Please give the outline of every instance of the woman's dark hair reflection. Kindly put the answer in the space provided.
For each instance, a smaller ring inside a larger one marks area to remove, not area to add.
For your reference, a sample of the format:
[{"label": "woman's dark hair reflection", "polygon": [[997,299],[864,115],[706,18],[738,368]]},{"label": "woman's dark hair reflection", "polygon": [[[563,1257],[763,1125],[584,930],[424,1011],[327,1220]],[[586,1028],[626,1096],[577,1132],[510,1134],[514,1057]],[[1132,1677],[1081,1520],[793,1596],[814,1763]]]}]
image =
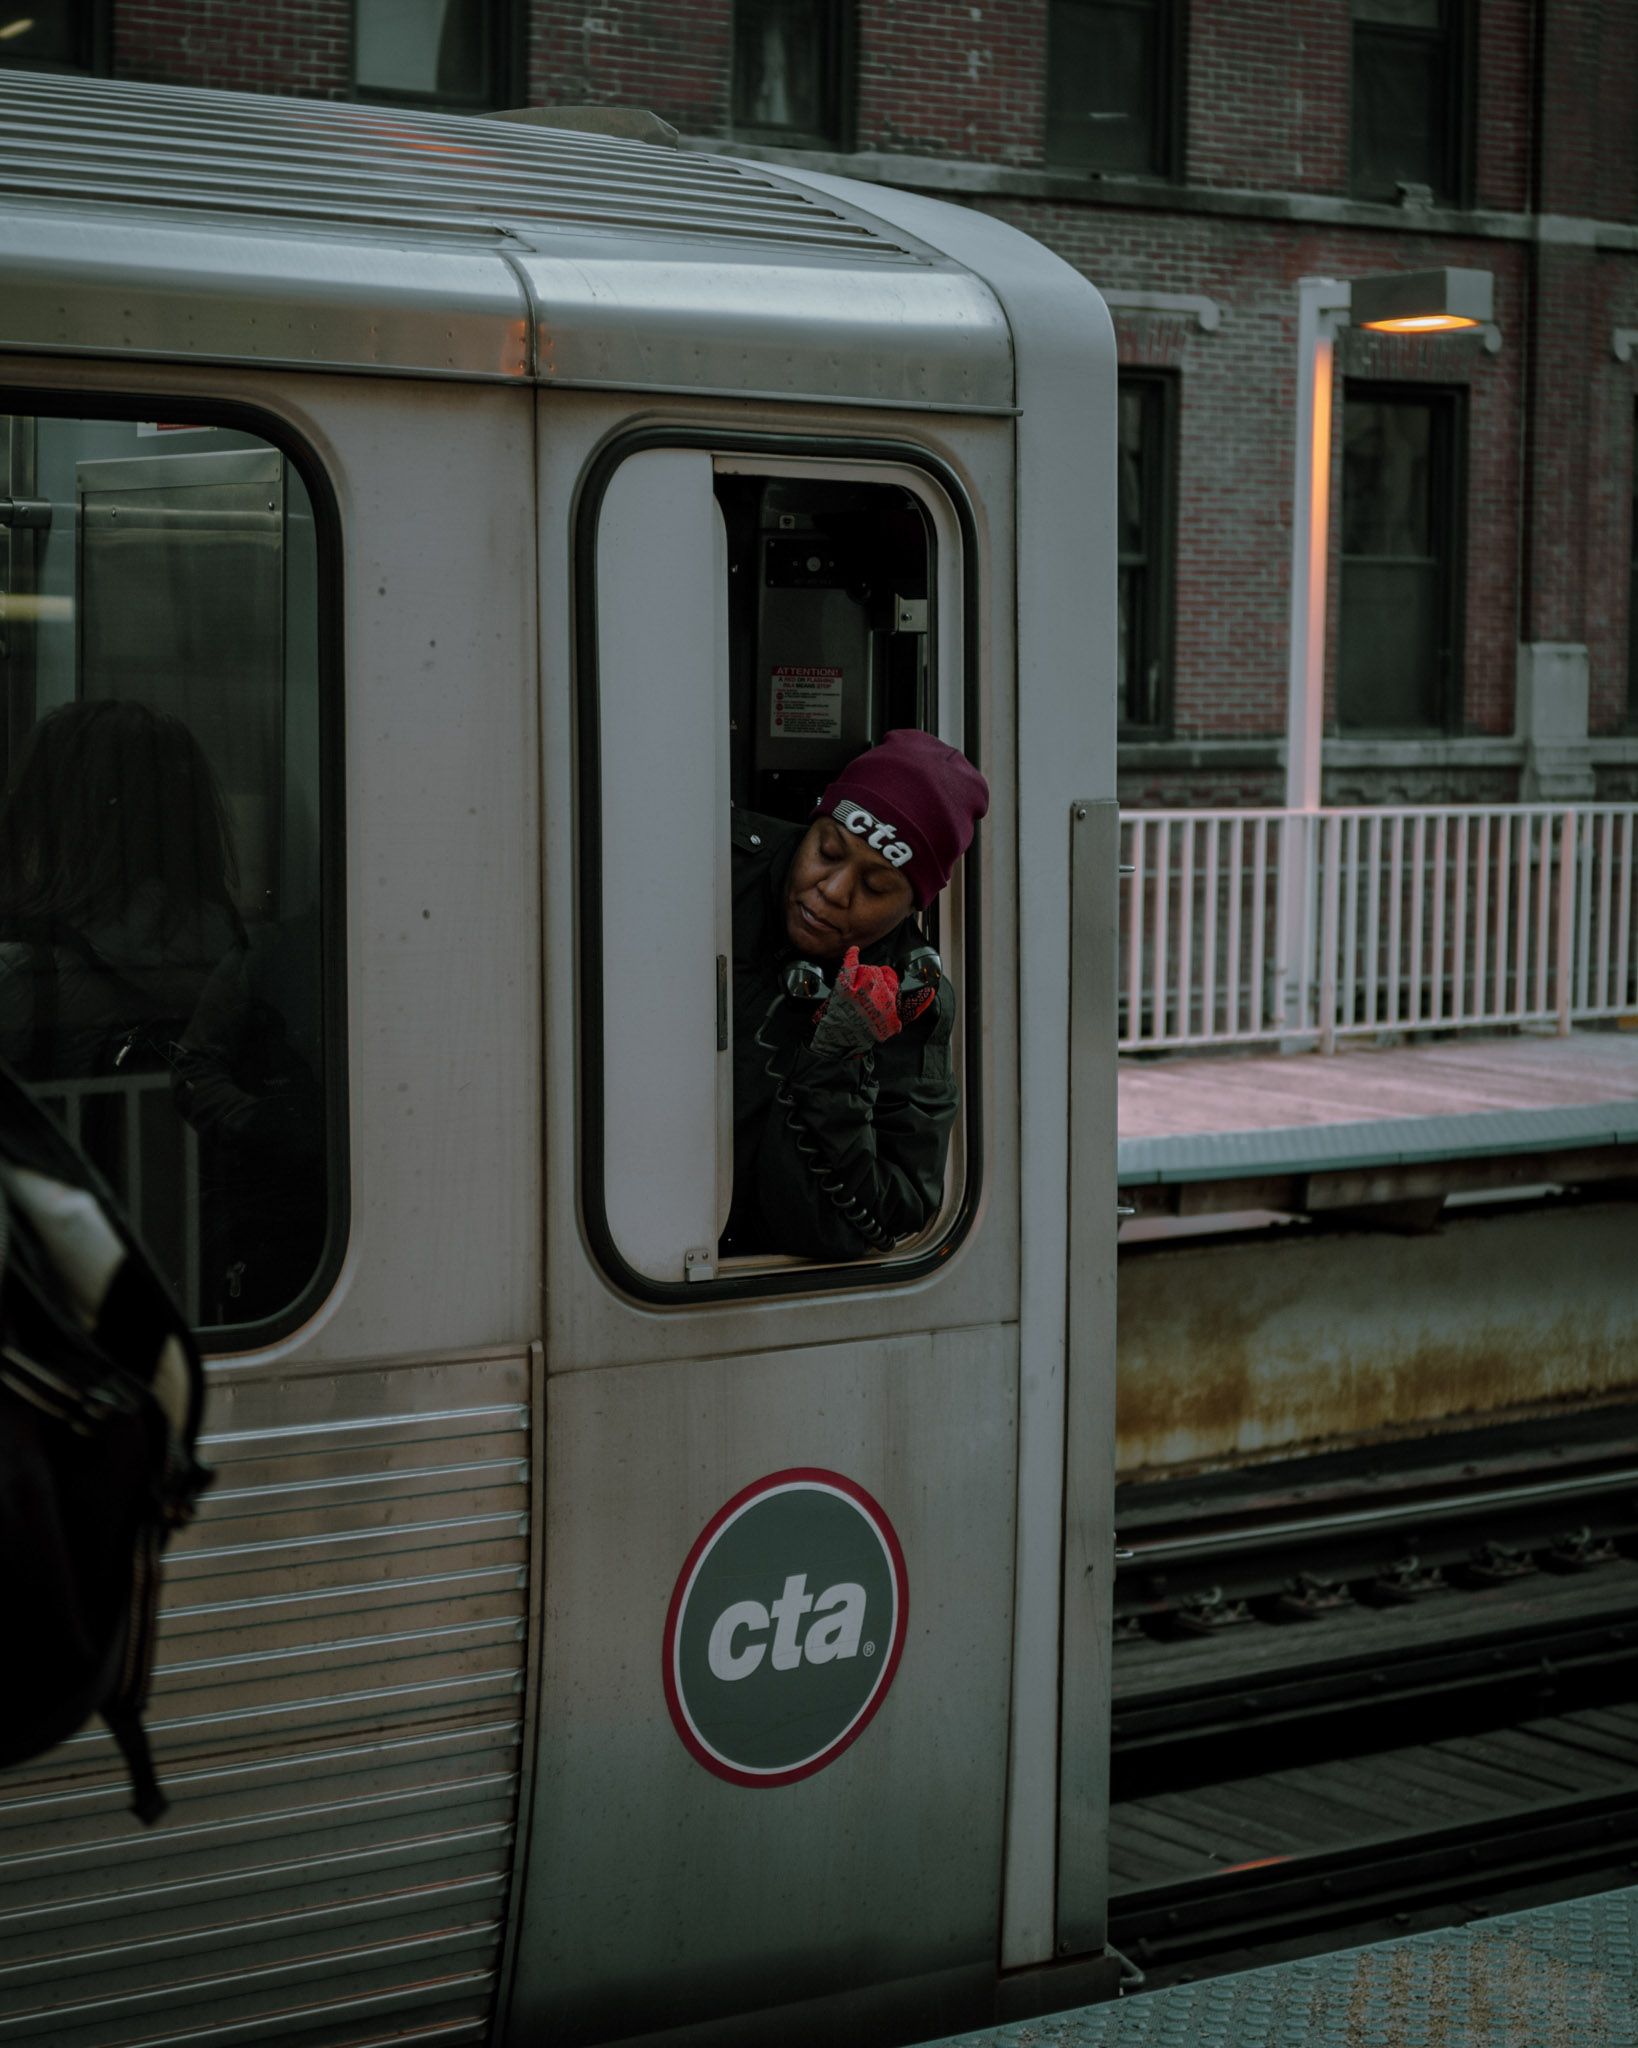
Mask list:
[{"label": "woman's dark hair reflection", "polygon": [[23,740],[0,812],[0,922],[56,920],[79,931],[119,921],[140,901],[146,905],[153,938],[172,940],[193,923],[217,924],[242,942],[244,932],[233,898],[237,872],[225,807],[205,754],[186,724],[131,700],[66,704],[39,721]]}]

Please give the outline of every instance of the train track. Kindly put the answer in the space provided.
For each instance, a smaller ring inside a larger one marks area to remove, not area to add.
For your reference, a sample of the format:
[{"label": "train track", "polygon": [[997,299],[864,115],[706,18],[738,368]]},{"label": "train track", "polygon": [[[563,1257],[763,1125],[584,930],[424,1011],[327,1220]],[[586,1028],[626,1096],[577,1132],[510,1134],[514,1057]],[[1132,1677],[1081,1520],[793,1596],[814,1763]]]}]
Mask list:
[{"label": "train track", "polygon": [[1143,1966],[1159,1969],[1299,1938],[1324,1945],[1376,1920],[1585,1881],[1638,1859],[1638,1411],[1607,1411],[1406,1444],[1396,1457],[1351,1451],[1259,1470],[1122,1490],[1111,1797],[1111,1940]]},{"label": "train track", "polygon": [[[1346,1759],[1333,1759],[1112,1807],[1111,1941],[1145,1968],[1301,1935],[1351,1929],[1363,1921],[1459,1901],[1472,1903],[1638,1861],[1638,1708],[1628,1704]],[[1181,1874],[1132,1882],[1132,1867],[1149,1872],[1168,1860]]]}]

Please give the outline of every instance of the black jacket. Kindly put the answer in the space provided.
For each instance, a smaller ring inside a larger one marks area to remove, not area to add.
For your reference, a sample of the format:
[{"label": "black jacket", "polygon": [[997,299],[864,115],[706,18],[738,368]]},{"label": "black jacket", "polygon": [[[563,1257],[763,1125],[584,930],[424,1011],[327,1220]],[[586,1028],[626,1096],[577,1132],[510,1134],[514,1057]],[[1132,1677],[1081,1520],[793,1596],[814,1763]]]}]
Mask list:
[{"label": "black jacket", "polygon": [[[861,1059],[815,1053],[808,1042],[816,1007],[785,998],[780,975],[795,955],[784,930],[783,895],[789,864],[805,828],[738,810],[732,821],[734,986],[734,1199],[721,1249],[726,1255],[779,1252],[826,1261],[855,1259],[925,1228],[942,1203],[948,1143],[960,1098],[950,1056],[956,997],[947,977],[935,1001],[918,1020]],[[902,973],[909,952],[925,938],[911,917],[884,940],[861,953],[862,963],[892,965]]]}]

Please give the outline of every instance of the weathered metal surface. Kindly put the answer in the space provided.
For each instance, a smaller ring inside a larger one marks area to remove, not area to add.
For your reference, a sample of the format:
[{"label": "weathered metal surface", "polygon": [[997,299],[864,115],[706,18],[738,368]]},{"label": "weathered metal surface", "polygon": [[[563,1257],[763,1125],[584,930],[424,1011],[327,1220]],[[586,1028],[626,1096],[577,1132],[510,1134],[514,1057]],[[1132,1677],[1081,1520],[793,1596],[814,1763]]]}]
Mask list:
[{"label": "weathered metal surface", "polygon": [[460,116],[0,72],[0,347],[57,351],[552,382],[997,410],[1012,406],[1011,336],[993,292],[933,246],[873,218],[867,194],[821,196],[756,165],[562,130]]},{"label": "weathered metal surface", "polygon": [[[609,2041],[671,2027],[726,2028],[732,2016],[961,1969],[983,1982],[994,1969],[1006,1772],[1017,1385],[1016,1331],[991,1328],[553,1376],[548,1383],[546,1643],[534,1815],[508,2033],[513,2048]],[[906,1646],[890,1690],[860,1738],[811,1778],[751,1788],[711,1774],[685,1748],[668,1714],[661,1667],[668,1599],[692,1544],[721,1504],[762,1476],[815,1465],[865,1487],[899,1533],[908,1578]],[[781,2038],[782,2022],[771,2017],[756,2040]]]},{"label": "weathered metal surface", "polygon": [[1638,1889],[1625,1889],[1491,1920],[1200,1983],[1173,1987],[1055,2016],[948,2038],[930,2048],[1200,2048],[1361,2048],[1377,2042],[1388,2048],[1628,2048],[1638,2036]]},{"label": "weathered metal surface", "polygon": [[529,1499],[527,1358],[498,1356],[445,1365],[369,1368],[339,1379],[299,1374],[212,1385],[202,1454],[218,1473],[195,1524],[168,1554],[159,1666],[147,1721],[171,1811],[150,1831],[130,1817],[123,1771],[105,1731],[87,1731],[0,1782],[0,2041],[67,2048],[256,2042],[335,2048],[413,2028],[452,2042],[485,2038],[512,1857],[522,1699]]},{"label": "weathered metal surface", "polygon": [[1116,1132],[1114,1001],[1119,835],[1118,806],[1109,799],[1071,804],[1071,1029],[1069,1080],[1069,1291],[1066,1357],[1066,1455],[1056,1953],[1097,1954],[1107,1941],[1108,1797],[1114,1561],[1110,1540],[1115,1476],[1111,1425],[1116,1393],[1116,1215],[1109,1168]]},{"label": "weathered metal surface", "polygon": [[537,375],[544,385],[614,385],[625,389],[711,391],[799,400],[827,400],[944,410],[1008,410],[1013,398],[1011,347],[1005,316],[987,286],[953,265],[928,261],[839,265],[796,251],[742,250],[703,241],[691,248],[587,236],[556,240],[516,259],[540,309]]},{"label": "weathered metal surface", "polygon": [[[230,217],[165,219],[127,203],[93,211],[85,204],[53,204],[24,192],[0,205],[0,348],[110,356],[522,380],[528,370],[529,320],[525,293],[512,268],[498,253],[425,240],[410,250],[379,233],[323,234],[288,223],[258,225]],[[0,124],[11,113],[0,89]]]},{"label": "weathered metal surface", "polygon": [[1118,1461],[1127,1474],[1436,1424],[1453,1416],[1483,1416],[1534,1403],[1611,1395],[1638,1384],[1638,1211],[1628,1202],[1508,1214],[1451,1216],[1429,1235],[1265,1233],[1267,1242],[1180,1246],[1123,1257],[1119,1280]]}]

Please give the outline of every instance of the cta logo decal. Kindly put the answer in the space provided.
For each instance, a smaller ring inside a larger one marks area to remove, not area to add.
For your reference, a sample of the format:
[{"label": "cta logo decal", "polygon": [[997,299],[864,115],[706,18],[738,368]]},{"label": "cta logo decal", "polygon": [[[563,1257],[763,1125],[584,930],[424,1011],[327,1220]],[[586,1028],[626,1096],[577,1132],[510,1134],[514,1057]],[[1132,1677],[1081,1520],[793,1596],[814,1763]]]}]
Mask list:
[{"label": "cta logo decal", "polygon": [[907,1590],[903,1551],[883,1510],[860,1486],[836,1472],[801,1467],[774,1474],[750,1485],[718,1511],[696,1541],[674,1587],[664,1635],[664,1682],[668,1706],[680,1737],[696,1760],[721,1778],[745,1786],[785,1785],[824,1769],[863,1732],[889,1690],[901,1656],[907,1622]]}]

